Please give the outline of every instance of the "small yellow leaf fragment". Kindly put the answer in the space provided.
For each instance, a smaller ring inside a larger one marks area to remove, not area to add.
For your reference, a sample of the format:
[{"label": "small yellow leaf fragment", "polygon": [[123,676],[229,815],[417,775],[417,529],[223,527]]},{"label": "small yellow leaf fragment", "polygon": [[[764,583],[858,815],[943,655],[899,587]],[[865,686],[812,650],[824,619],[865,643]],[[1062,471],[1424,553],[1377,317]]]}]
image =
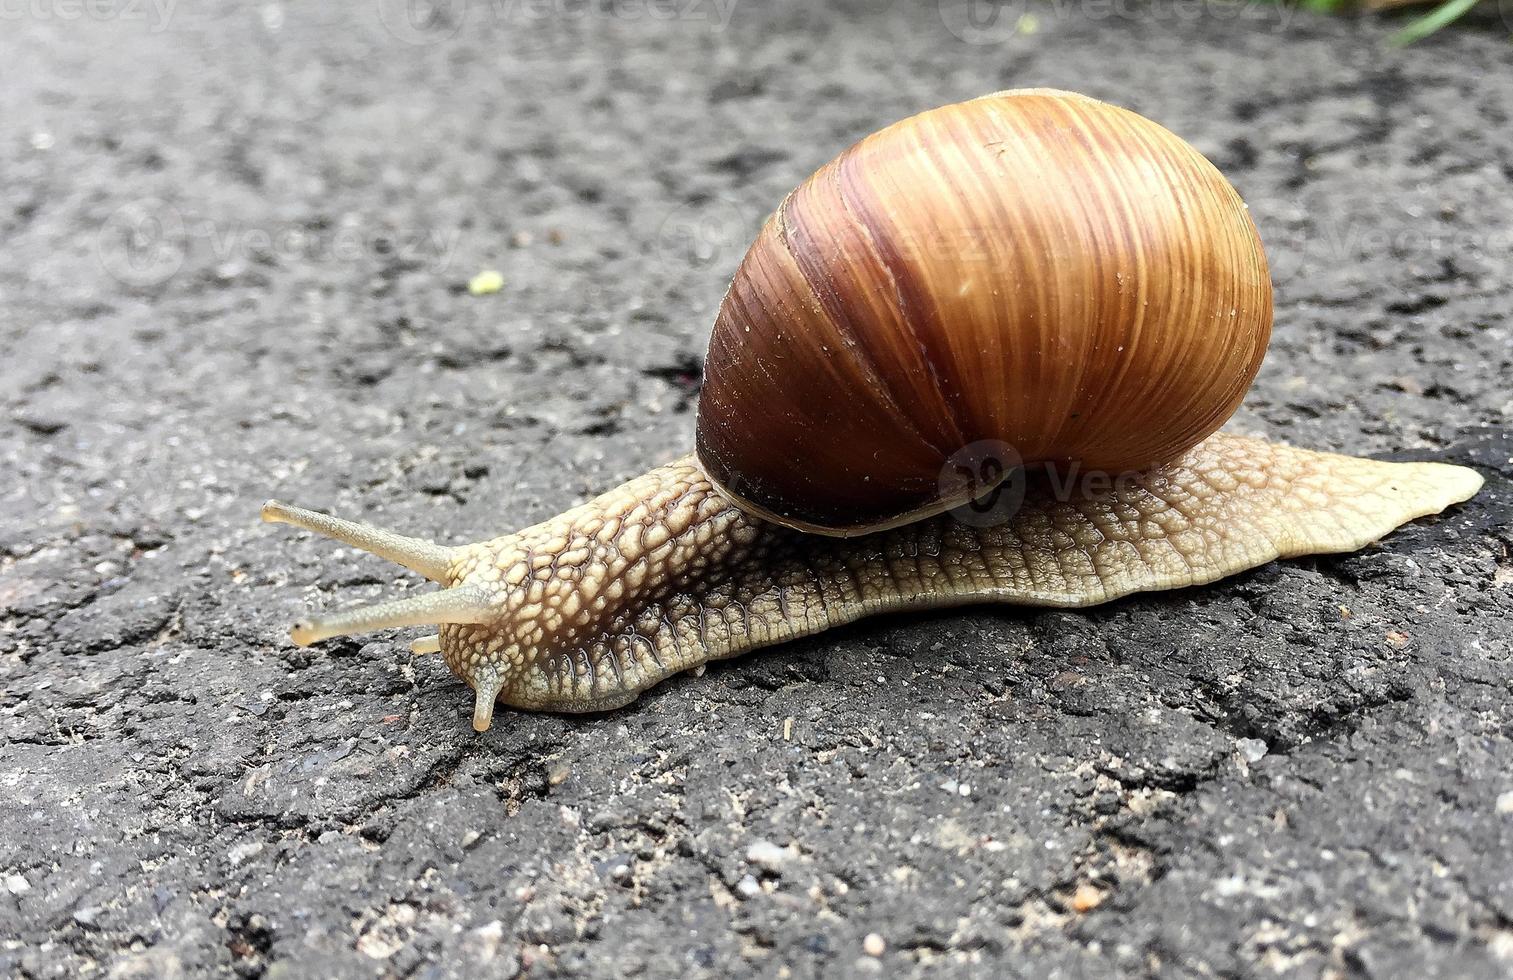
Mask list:
[{"label": "small yellow leaf fragment", "polygon": [[1386,639],[1390,645],[1397,649],[1402,649],[1408,646],[1411,641],[1410,636],[1400,631],[1393,630],[1386,633]]},{"label": "small yellow leaf fragment", "polygon": [[504,282],[502,274],[495,270],[483,270],[473,277],[468,284],[468,290],[471,295],[478,296],[497,293],[502,289]]},{"label": "small yellow leaf fragment", "polygon": [[1353,618],[1353,612],[1346,606],[1341,603],[1338,607],[1339,613],[1341,620],[1349,620]]}]

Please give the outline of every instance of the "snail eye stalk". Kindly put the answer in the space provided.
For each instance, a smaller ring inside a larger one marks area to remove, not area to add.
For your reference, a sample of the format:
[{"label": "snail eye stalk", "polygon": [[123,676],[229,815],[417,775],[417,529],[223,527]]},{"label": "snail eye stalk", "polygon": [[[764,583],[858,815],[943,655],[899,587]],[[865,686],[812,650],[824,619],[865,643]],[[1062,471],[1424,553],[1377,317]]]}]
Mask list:
[{"label": "snail eye stalk", "polygon": [[[296,644],[304,647],[327,638],[396,627],[457,623],[480,624],[489,622],[492,617],[488,593],[475,586],[466,586],[350,610],[325,617],[302,619],[291,630],[291,637]],[[460,550],[417,538],[270,500],[262,506],[261,517],[266,522],[294,525],[395,562],[445,586],[451,582],[450,568]],[[439,638],[434,636],[415,641],[415,652],[439,652]]]},{"label": "snail eye stalk", "polygon": [[387,530],[270,500],[263,505],[261,515],[263,522],[290,524],[347,544],[369,553],[395,562],[433,581],[445,584],[449,581],[449,569],[458,550]]}]

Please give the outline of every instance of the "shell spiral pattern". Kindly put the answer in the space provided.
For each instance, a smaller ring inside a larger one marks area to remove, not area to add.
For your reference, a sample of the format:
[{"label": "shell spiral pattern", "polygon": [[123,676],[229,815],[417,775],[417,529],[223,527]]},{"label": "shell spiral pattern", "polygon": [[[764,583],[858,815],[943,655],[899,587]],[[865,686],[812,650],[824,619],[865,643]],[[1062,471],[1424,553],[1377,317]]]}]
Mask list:
[{"label": "shell spiral pattern", "polygon": [[802,529],[842,535],[906,523],[962,502],[940,499],[939,474],[955,452],[982,439],[1008,443],[1026,463],[1075,461],[1084,468],[1124,472],[1174,460],[1220,427],[1237,408],[1265,356],[1272,318],[1271,282],[1259,237],[1239,195],[1209,161],[1173,133],[1132,112],[1078,95],[1044,89],[995,94],[915,115],[863,139],[802,183],[769,219],[735,275],[713,329],[698,423],[698,458],[719,487],[753,513]]}]

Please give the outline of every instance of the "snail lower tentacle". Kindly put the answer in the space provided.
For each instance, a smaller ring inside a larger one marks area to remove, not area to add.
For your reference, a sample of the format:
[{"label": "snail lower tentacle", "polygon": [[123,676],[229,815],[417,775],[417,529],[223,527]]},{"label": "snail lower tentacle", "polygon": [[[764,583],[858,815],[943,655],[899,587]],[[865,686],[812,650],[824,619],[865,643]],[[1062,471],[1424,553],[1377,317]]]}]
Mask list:
[{"label": "snail lower tentacle", "polygon": [[[449,549],[387,534],[388,556],[407,564],[394,542],[447,561],[444,591],[301,625],[300,640],[425,621],[445,624],[424,645],[438,647],[450,668],[476,690],[474,727],[488,728],[495,701],[522,708],[574,712],[614,709],[673,673],[887,611],[988,602],[1081,608],[1137,592],[1201,585],[1281,557],[1354,550],[1408,521],[1470,498],[1483,481],[1472,469],[1433,463],[1390,463],[1304,450],[1218,433],[1173,463],[1114,482],[1104,492],[1067,494],[1049,482],[1031,484],[1019,509],[1004,522],[980,528],[947,514],[856,538],[831,538],[797,532],[747,515],[724,498],[692,456],[664,465],[550,521],[482,543]],[[276,504],[264,514],[365,547],[380,532]]]}]

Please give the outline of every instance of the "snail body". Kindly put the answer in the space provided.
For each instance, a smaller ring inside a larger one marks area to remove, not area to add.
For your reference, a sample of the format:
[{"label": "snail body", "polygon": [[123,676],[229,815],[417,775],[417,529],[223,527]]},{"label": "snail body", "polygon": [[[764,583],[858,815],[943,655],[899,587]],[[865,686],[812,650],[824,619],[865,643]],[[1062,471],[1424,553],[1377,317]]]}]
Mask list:
[{"label": "snail body", "polygon": [[[712,332],[695,452],[536,526],[473,545],[445,547],[270,501],[263,519],[296,524],[395,560],[445,586],[444,590],[295,625],[296,643],[393,626],[439,625],[414,648],[437,652],[475,691],[473,726],[488,729],[496,702],[557,712],[611,710],[673,673],[885,611],[990,602],[1079,608],[1136,592],[1203,584],[1280,557],[1357,549],[1405,522],[1470,498],[1483,482],[1473,470],[1435,463],[1389,463],[1297,449],[1216,432],[1235,410],[1259,367],[1271,329],[1271,288],[1261,243],[1237,194],[1204,158],[1168,131],[1132,113],[1068,93],[1039,90],[998,94],[917,115],[865,139],[802,184],[770,219],[737,271]],[[990,521],[953,509],[1003,493],[1015,474],[1013,505]],[[981,468],[983,444],[1000,457],[992,474]]]}]

